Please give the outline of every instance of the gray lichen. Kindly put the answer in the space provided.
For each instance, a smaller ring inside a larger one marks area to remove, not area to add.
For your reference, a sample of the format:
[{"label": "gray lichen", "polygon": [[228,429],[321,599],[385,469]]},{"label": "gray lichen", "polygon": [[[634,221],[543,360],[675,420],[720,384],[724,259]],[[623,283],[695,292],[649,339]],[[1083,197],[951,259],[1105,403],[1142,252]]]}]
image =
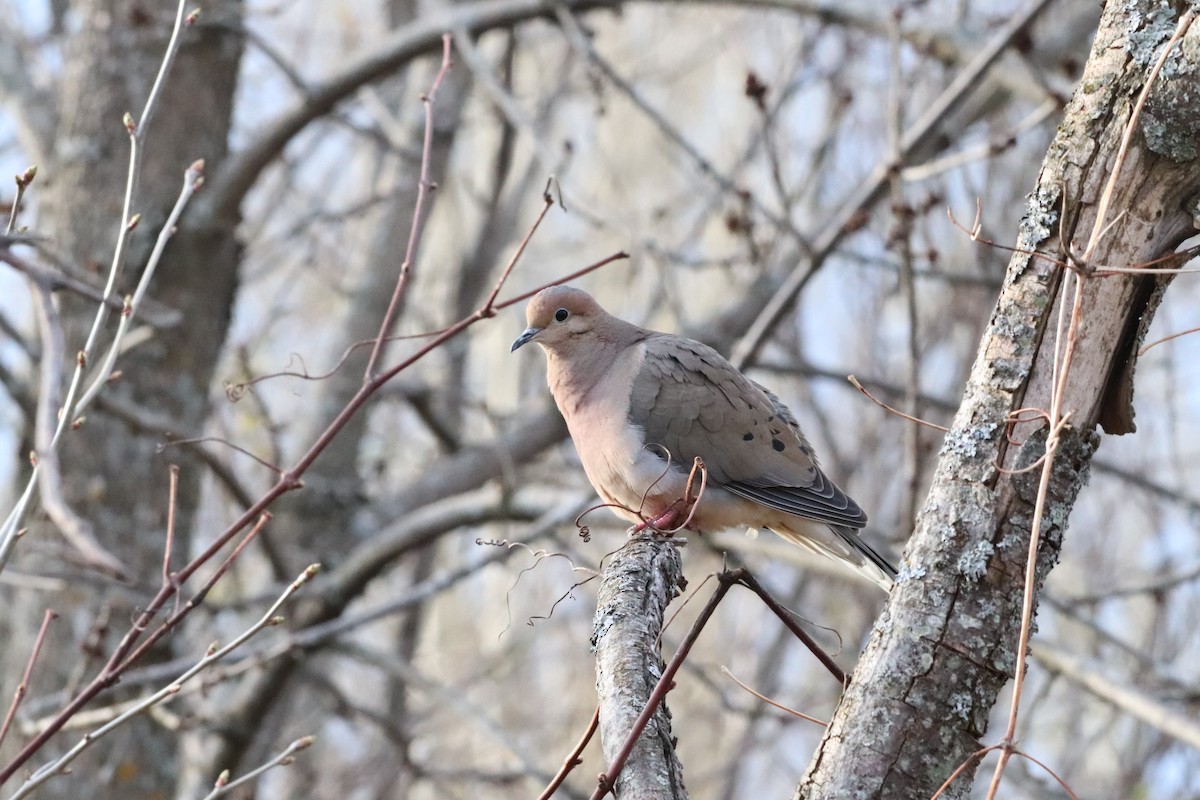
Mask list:
[{"label": "gray lichen", "polygon": [[964,576],[969,582],[974,583],[984,576],[987,571],[988,561],[995,551],[994,545],[989,541],[980,541],[967,548],[961,553],[956,565],[958,572]]},{"label": "gray lichen", "polygon": [[1176,25],[1176,12],[1169,0],[1159,0],[1159,2],[1147,11],[1141,13],[1141,2],[1125,2],[1122,9],[1126,17],[1124,36],[1125,50],[1136,63],[1148,67],[1158,58],[1160,47],[1171,37]]},{"label": "gray lichen", "polygon": [[1057,188],[1049,187],[1044,183],[1028,196],[1026,211],[1020,222],[1018,246],[1031,248],[1041,243],[1054,232],[1058,223],[1060,193]]},{"label": "gray lichen", "polygon": [[1014,527],[1009,528],[1009,532],[1004,535],[996,545],[996,548],[1001,551],[1005,551],[1013,547],[1024,547],[1025,543],[1023,538],[1018,532],[1020,528]]},{"label": "gray lichen", "polygon": [[981,447],[991,448],[996,425],[991,423],[981,423],[967,427],[951,429],[944,439],[941,451],[941,455],[952,455],[967,459],[973,459],[978,456]]},{"label": "gray lichen", "polygon": [[951,524],[938,522],[933,528],[931,532],[938,536],[939,542],[944,545],[951,544],[958,534],[956,530]]},{"label": "gray lichen", "polygon": [[1164,75],[1150,97],[1139,121],[1148,146],[1152,151],[1179,163],[1185,163],[1197,158],[1197,134],[1200,129],[1200,93],[1193,77],[1183,77],[1167,81]]},{"label": "gray lichen", "polygon": [[1195,138],[1195,126],[1172,125],[1157,118],[1152,111],[1147,110],[1142,116],[1141,125],[1147,144],[1152,151],[1181,163],[1195,159],[1197,152]]},{"label": "gray lichen", "polygon": [[972,711],[976,704],[970,693],[955,693],[950,699],[950,709],[957,717],[965,721],[969,721],[972,715]]}]

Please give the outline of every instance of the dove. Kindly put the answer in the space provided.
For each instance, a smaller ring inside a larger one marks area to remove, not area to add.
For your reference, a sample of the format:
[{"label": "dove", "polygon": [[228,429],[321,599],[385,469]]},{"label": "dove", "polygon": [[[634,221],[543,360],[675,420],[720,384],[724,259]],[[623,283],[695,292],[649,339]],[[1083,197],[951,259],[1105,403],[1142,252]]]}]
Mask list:
[{"label": "dove", "polygon": [[680,529],[712,532],[732,528],[769,529],[789,541],[850,566],[888,591],[896,574],[895,568],[858,536],[868,519],[861,507],[824,474],[794,415],[774,393],[748,378],[710,346],[685,337],[648,330],[608,314],[586,291],[562,285],[541,290],[526,306],[527,327],[512,344],[512,351],[534,342],[546,351],[548,386],[567,425],[587,477],[601,499],[620,516],[636,524],[630,531]]}]

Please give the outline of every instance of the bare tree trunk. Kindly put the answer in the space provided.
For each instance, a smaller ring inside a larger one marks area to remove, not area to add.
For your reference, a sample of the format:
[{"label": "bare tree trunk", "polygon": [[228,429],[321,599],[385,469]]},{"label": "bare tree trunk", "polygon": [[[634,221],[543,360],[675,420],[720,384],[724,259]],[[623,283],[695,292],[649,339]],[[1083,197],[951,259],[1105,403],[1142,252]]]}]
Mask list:
[{"label": "bare tree trunk", "polygon": [[[1029,203],[999,301],[981,343],[962,404],[942,447],[938,468],[897,585],[796,797],[918,798],[931,796],[951,773],[978,749],[996,696],[1015,671],[1025,568],[1040,468],[1020,473],[1043,455],[1047,434],[1044,421],[1009,427],[1018,409],[1049,409],[1055,352],[1064,338],[1057,325],[1065,271],[1050,259],[1065,260],[1064,245],[1078,256],[1097,219],[1099,201],[1134,103],[1177,20],[1161,18],[1157,3],[1110,3],[1105,11],[1084,76],[1048,153]],[[1071,423],[1061,434],[1043,518],[1035,590],[1057,559],[1067,519],[1098,443],[1097,425],[1112,433],[1132,432],[1132,374],[1138,348],[1167,280],[1143,275],[1111,274],[1089,276],[1084,285],[1080,334],[1063,405]],[[1192,210],[1200,181],[1200,164],[1196,159],[1196,48],[1200,33],[1194,26],[1161,76],[1140,119],[1105,222],[1116,219],[1095,250],[1092,265],[1137,266],[1169,254],[1194,231]],[[972,767],[951,788],[949,796],[964,797],[970,792]]]},{"label": "bare tree trunk", "polygon": [[[611,765],[632,731],[636,720],[646,707],[664,667],[660,654],[660,638],[668,604],[678,593],[683,579],[679,547],[669,542],[635,539],[617,551],[603,572],[592,636],[596,656],[597,690],[600,706],[599,727],[605,762]],[[614,795],[622,800],[686,800],[682,768],[676,752],[670,714],[664,700],[641,733],[615,783]]]},{"label": "bare tree trunk", "polygon": [[[66,436],[61,461],[67,499],[106,549],[119,554],[127,572],[141,581],[122,603],[105,608],[103,598],[112,592],[107,581],[74,581],[67,606],[71,618],[52,627],[50,648],[59,654],[107,652],[103,631],[84,643],[99,617],[123,623],[161,575],[167,511],[168,464],[182,464],[177,509],[177,558],[188,552],[188,528],[198,500],[202,467],[184,451],[159,452],[165,425],[178,435],[200,435],[208,415],[211,372],[225,339],[240,258],[232,221],[218,228],[194,229],[184,222],[168,249],[151,292],[154,298],[184,313],[182,322],[121,356],[122,377],[106,393],[126,414],[89,413],[86,425]],[[172,23],[173,5],[153,7],[124,0],[79,0],[71,11],[82,22],[69,44],[58,96],[57,130],[45,132],[55,147],[40,172],[43,206],[38,228],[75,264],[105,273],[117,240],[130,150],[121,117],[140,113],[161,62]],[[186,31],[177,60],[148,131],[135,212],[141,213],[119,289],[130,292],[191,162],[201,157],[215,170],[226,152],[242,40],[227,27],[204,25]],[[116,765],[116,779],[94,781],[92,797],[168,795],[175,777],[174,740],[143,719],[81,760],[80,769],[93,770],[105,763]],[[6,615],[3,674],[18,675],[31,647],[47,597],[34,593],[18,593]],[[46,524],[33,525],[40,547],[25,546],[19,551],[22,568],[59,574],[72,559]],[[67,356],[72,365],[96,311],[94,303],[63,297]],[[98,663],[81,668],[72,657],[41,662],[38,673],[46,686],[61,686],[91,675]],[[208,21],[230,22],[240,16],[241,2],[228,0],[204,5]],[[76,795],[78,788],[55,782],[41,790],[45,796]]]}]

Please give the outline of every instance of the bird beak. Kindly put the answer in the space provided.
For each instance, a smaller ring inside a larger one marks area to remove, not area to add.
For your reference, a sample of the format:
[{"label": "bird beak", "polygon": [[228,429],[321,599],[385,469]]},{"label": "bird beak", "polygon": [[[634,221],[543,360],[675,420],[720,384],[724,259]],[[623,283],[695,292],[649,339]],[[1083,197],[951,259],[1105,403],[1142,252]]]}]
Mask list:
[{"label": "bird beak", "polygon": [[513,343],[510,352],[513,352],[524,345],[533,340],[536,335],[542,331],[542,328],[532,326],[525,329],[517,339]]}]

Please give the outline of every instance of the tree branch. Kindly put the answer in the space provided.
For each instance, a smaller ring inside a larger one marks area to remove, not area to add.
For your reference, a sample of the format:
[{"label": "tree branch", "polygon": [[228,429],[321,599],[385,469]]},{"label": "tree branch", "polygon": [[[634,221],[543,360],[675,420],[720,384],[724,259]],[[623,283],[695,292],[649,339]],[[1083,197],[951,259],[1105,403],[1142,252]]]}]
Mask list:
[{"label": "tree branch", "polygon": [[[658,647],[667,607],[684,585],[681,556],[675,543],[658,539],[634,539],[617,551],[602,574],[592,638],[596,658],[597,692],[599,697],[601,746],[610,771],[592,798],[602,797],[608,788],[623,800],[656,798],[686,800],[687,795],[671,729],[670,712],[654,691],[664,667]],[[644,710],[652,715],[641,731],[637,727]]]},{"label": "tree branch", "polygon": [[[1151,64],[1175,26],[1169,19],[1155,47],[1133,53],[1120,45],[1126,31],[1142,27],[1149,3],[1134,8],[1112,3],[1106,10],[1081,85],[1049,150],[1026,212],[1004,286],[980,348],[960,409],[944,441],[937,470],[895,590],[796,797],[928,797],[977,750],[998,693],[1016,669],[1027,553],[1038,490],[1038,473],[1025,471],[1046,455],[1046,418],[1010,424],[1016,412],[1051,408],[1052,395],[1072,425],[1062,429],[1048,485],[1032,591],[1036,593],[1057,557],[1069,513],[1088,474],[1102,421],[1111,430],[1130,430],[1131,375],[1137,349],[1165,285],[1161,276],[1123,275],[1089,279],[1083,287],[1082,313],[1069,380],[1059,381],[1056,295],[1063,290],[1063,259],[1030,255],[1035,249],[1067,251],[1074,230],[1092,231],[1100,214],[1098,196],[1112,169],[1112,159]],[[1111,203],[1116,222],[1090,257],[1100,264],[1145,264],[1174,249],[1194,231],[1185,201],[1200,189],[1200,164],[1176,156],[1162,137],[1131,148]],[[1158,116],[1151,131],[1178,130],[1191,141],[1189,117],[1168,99],[1195,84],[1185,69],[1161,77],[1150,104]],[[975,763],[948,789],[948,797],[966,797]]]}]

